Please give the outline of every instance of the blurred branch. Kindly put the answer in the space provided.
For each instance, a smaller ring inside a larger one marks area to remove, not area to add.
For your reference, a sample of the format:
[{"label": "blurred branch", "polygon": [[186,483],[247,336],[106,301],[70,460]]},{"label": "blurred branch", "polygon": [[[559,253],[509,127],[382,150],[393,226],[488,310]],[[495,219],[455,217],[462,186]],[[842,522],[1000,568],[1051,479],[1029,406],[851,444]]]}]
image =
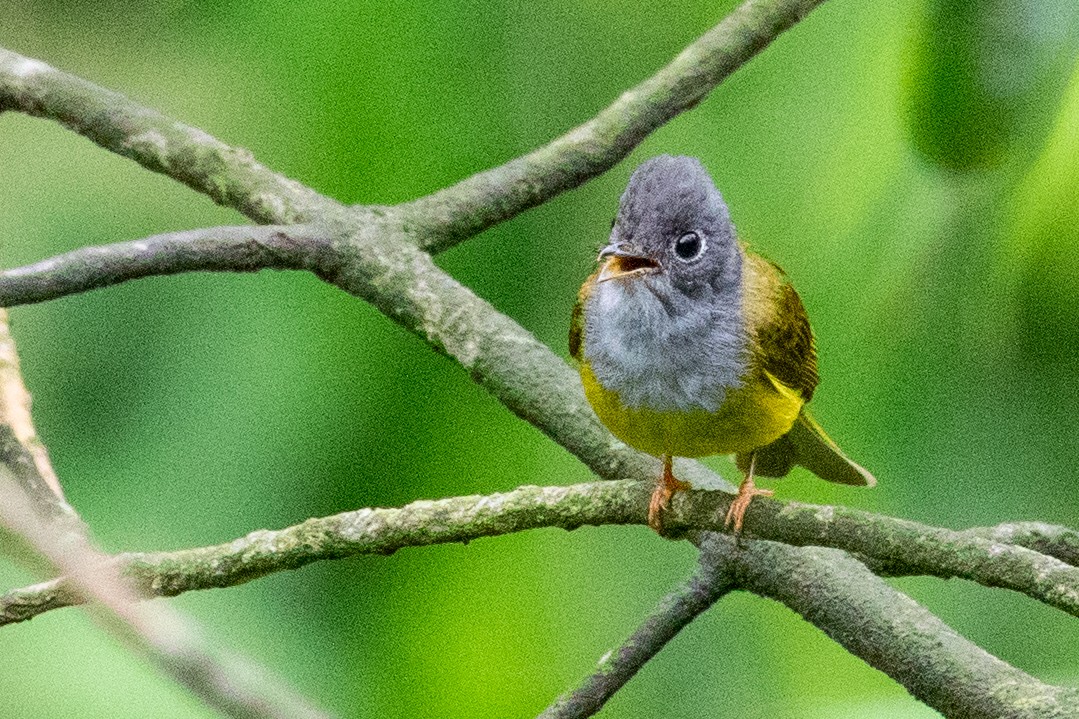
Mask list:
[{"label": "blurred branch", "polygon": [[14,560],[36,573],[63,574],[69,603],[92,599],[104,610],[95,612],[108,630],[157,664],[163,672],[227,716],[248,719],[320,718],[328,716],[264,671],[243,659],[212,654],[197,628],[168,606],[138,605],[138,597],[120,576],[117,566],[91,544],[87,530],[63,496],[44,447],[36,438],[30,413],[29,398],[22,381],[17,354],[8,330],[6,311],[0,309],[0,558]]},{"label": "blurred branch", "polygon": [[798,548],[768,541],[752,540],[740,542],[723,535],[705,532],[700,541],[704,562],[710,559],[735,576],[740,588],[780,601],[810,621],[853,654],[900,682],[911,694],[948,717],[969,719],[982,718],[1034,719],[1079,717],[1079,690],[1046,685],[975,646],[907,596],[900,593],[844,552],[816,547]]},{"label": "blurred branch", "polygon": [[[647,524],[647,505],[653,482],[609,481],[558,487],[523,486],[509,493],[418,501],[400,508],[368,508],[310,520],[281,530],[260,530],[224,544],[164,553],[134,553],[115,556],[114,561],[143,596],[170,596],[189,591],[238,585],[273,572],[295,569],[317,561],[373,554],[390,554],[403,547],[460,542],[545,527],[575,529],[583,526]],[[922,575],[966,579],[991,587],[1009,588],[1079,617],[1079,568],[1030,549],[984,538],[995,530],[952,531],[854,509],[757,499],[746,516],[745,534],[797,546],[813,545],[846,550],[869,562],[874,570],[896,576]],[[725,492],[692,491],[676,495],[664,524],[673,537],[700,530],[722,530],[731,497]],[[0,595],[0,625],[18,622],[78,600],[63,578]]]},{"label": "blurred branch", "polygon": [[440,252],[475,234],[542,203],[609,170],[630,153],[648,135],[679,114],[697,105],[710,91],[824,1],[820,0],[748,0],[653,76],[621,95],[616,101],[593,118],[536,151],[404,206],[409,223],[416,227],[421,247],[431,252]]},{"label": "blurred branch", "polygon": [[139,605],[135,594],[127,587],[114,564],[90,545],[86,535],[57,531],[57,524],[41,516],[34,508],[34,503],[5,466],[0,464],[0,529],[23,539],[58,571],[65,573],[69,593],[78,600],[89,599],[108,610],[98,616],[109,631],[149,658],[167,675],[224,715],[241,719],[283,719],[296,717],[319,719],[329,717],[262,670],[239,658],[211,654],[202,636],[190,622],[166,605]]},{"label": "blurred branch", "polygon": [[680,631],[734,588],[732,578],[722,563],[703,556],[701,565],[696,573],[683,585],[664,598],[639,628],[619,647],[608,652],[600,659],[596,671],[590,675],[573,691],[559,698],[540,715],[538,719],[581,719],[595,715],[613,695],[620,689]]},{"label": "blurred branch", "polygon": [[201,130],[182,124],[116,93],[56,69],[43,62],[0,48],[0,111],[13,110],[56,121],[111,151],[135,161],[150,170],[164,174],[261,223],[299,223],[342,206],[299,183],[271,171],[256,161],[248,151],[228,146]]},{"label": "blurred branch", "polygon": [[30,412],[31,398],[23,383],[17,354],[10,330],[7,312],[0,307],[0,424],[10,427],[16,440],[30,456],[37,476],[42,484],[46,486],[66,508],[63,492],[50,461],[45,447],[38,438],[32,422]]},{"label": "blurred branch", "polygon": [[0,272],[0,306],[12,306],[51,300],[140,278],[198,271],[253,272],[265,269],[305,269],[317,272],[320,261],[333,248],[327,232],[308,226],[270,226],[257,227],[247,226],[210,228],[157,235],[140,240],[80,249],[24,267]]}]

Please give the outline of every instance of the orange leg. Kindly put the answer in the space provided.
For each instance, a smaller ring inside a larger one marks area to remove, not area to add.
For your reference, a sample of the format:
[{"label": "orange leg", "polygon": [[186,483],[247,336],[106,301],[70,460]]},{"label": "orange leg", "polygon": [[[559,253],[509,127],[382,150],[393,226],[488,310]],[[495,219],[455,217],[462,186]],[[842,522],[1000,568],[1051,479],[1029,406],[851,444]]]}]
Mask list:
[{"label": "orange leg", "polygon": [[648,513],[648,523],[658,534],[663,534],[663,527],[662,514],[669,506],[670,501],[675,492],[689,490],[692,485],[687,482],[681,481],[675,478],[672,470],[673,458],[669,455],[663,455],[663,474],[651,497]]},{"label": "orange leg", "polygon": [[754,496],[770,496],[774,494],[773,490],[757,488],[753,480],[755,465],[755,452],[751,457],[749,469],[743,481],[739,487],[738,493],[728,509],[725,520],[725,527],[732,528],[735,534],[741,533],[745,514]]}]

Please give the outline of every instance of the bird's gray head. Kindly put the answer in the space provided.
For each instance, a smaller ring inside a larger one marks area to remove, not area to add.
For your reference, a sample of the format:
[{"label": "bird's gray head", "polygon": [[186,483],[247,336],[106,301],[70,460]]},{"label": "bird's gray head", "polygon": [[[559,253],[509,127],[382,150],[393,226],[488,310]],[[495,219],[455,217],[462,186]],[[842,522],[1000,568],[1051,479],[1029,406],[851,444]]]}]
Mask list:
[{"label": "bird's gray head", "polygon": [[600,260],[606,260],[599,281],[624,281],[639,277],[660,286],[694,298],[710,290],[721,291],[739,283],[741,274],[741,253],[727,207],[704,166],[695,157],[661,155],[648,160],[635,170],[623,195],[608,245],[600,252]]}]

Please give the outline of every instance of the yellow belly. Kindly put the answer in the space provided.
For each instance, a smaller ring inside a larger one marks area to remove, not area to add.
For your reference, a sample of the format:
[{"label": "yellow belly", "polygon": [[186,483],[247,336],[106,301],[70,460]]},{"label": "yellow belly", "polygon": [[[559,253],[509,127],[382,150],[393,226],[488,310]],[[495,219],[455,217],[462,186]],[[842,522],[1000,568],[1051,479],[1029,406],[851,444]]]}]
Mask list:
[{"label": "yellow belly", "polygon": [[670,410],[660,411],[644,408],[629,408],[622,403],[617,393],[602,387],[586,362],[581,362],[580,371],[586,395],[596,414],[614,435],[630,446],[655,456],[667,455],[689,457],[748,452],[769,444],[790,430],[803,404],[801,397],[794,391],[767,375],[761,379],[747,382],[743,387],[730,391],[722,405],[714,412],[698,409],[686,412]]}]

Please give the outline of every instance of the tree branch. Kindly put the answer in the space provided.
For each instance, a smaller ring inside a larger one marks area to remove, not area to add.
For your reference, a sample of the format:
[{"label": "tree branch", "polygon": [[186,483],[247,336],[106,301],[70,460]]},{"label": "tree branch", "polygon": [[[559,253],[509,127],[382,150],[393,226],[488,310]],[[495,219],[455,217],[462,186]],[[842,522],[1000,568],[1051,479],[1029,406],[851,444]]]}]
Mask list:
[{"label": "tree branch", "polygon": [[265,269],[306,269],[317,273],[322,265],[331,262],[333,243],[328,231],[309,226],[238,226],[210,228],[157,235],[139,240],[80,249],[27,266],[0,272],[0,306],[12,306],[51,300],[144,277],[200,271],[253,272]]},{"label": "tree branch", "polygon": [[[401,509],[371,509],[318,519],[275,532],[256,532],[230,544],[170,553],[122,555],[114,560],[146,595],[169,595],[192,589],[227,586],[318,560],[486,536],[542,526],[574,527],[602,523],[644,523],[648,493],[658,469],[656,462],[619,444],[596,420],[571,369],[531,335],[436,267],[421,247],[435,252],[586,181],[619,161],[652,130],[699,101],[726,76],[818,4],[821,0],[750,0],[658,74],[627,93],[596,118],[540,150],[400,208],[345,208],[255,162],[249,155],[113,93],[29,59],[0,50],[0,107],[58,120],[109,149],[181,181],[260,222],[333,224],[333,232],[296,243],[282,228],[268,228],[270,248],[247,228],[229,228],[184,241],[179,234],[151,238],[152,251],[132,243],[67,255],[60,290],[45,279],[57,268],[42,267],[0,275],[0,290],[33,301],[136,277],[199,269],[253,270],[262,267],[303,267],[373,305],[450,356],[513,411],[565,446],[602,477],[641,479],[564,488],[523,488],[507,494],[416,503]],[[716,549],[742,558],[739,580],[753,591],[785,600],[852,650],[904,682],[917,695],[964,716],[990,716],[984,706],[1005,711],[1021,699],[1048,712],[1057,700],[1075,703],[1074,692],[1045,686],[977,649],[849,558],[822,549],[800,550],[747,539],[748,552]],[[856,552],[882,571],[957,576],[1019,590],[1076,615],[1079,599],[1075,566],[1004,541],[1005,537],[1075,559],[1076,533],[1035,527],[955,532],[846,509],[756,501],[747,520],[747,532],[792,543],[830,545]],[[67,577],[0,596],[0,623],[11,623],[82,599],[73,578]],[[675,532],[720,526],[729,496],[695,492],[676,498],[666,526]],[[719,481],[698,465],[686,463],[678,473],[696,484]],[[939,670],[956,686],[928,687],[928,670]],[[877,656],[893,648],[897,657]]]},{"label": "tree branch", "polygon": [[[523,486],[509,493],[418,501],[400,508],[363,509],[309,520],[281,530],[260,530],[225,544],[163,553],[136,553],[117,555],[114,560],[143,596],[171,596],[188,591],[237,585],[273,572],[295,569],[317,561],[371,554],[390,554],[403,547],[458,542],[546,527],[567,529],[612,524],[647,524],[647,506],[654,480],[597,482],[560,487]],[[855,553],[895,576],[922,575],[966,579],[991,587],[1009,588],[1079,617],[1079,569],[1027,548],[984,539],[987,529],[953,531],[843,507],[786,503],[762,498],[754,501],[746,517],[745,534],[798,546],[826,546]],[[692,491],[676,495],[664,524],[673,537],[698,530],[722,530],[731,496],[724,492]],[[77,602],[77,596],[62,578],[0,595],[0,625],[23,621],[44,612]]]},{"label": "tree branch", "polygon": [[1058,559],[1072,566],[1079,566],[1079,532],[1065,527],[1036,522],[1019,522],[1003,524],[993,527],[968,530],[964,532],[993,542],[1018,545]]},{"label": "tree branch", "polygon": [[0,110],[15,110],[34,116],[55,120],[106,149],[135,161],[150,170],[164,174],[208,196],[219,204],[233,208],[259,223],[291,224],[308,221],[323,213],[343,210],[343,206],[288,178],[273,172],[255,160],[247,150],[228,146],[201,130],[185,125],[138,104],[119,94],[58,70],[40,61],[0,48]]},{"label": "tree branch", "polygon": [[739,543],[726,536],[706,532],[701,539],[702,553],[736,576],[740,587],[782,602],[820,628],[849,651],[903,684],[915,697],[952,719],[1034,719],[1079,717],[1079,690],[1047,685],[1000,660],[971,643],[901,592],[897,591],[845,553],[819,547],[797,548],[766,541],[744,541]]},{"label": "tree branch", "polygon": [[711,559],[703,562],[696,573],[686,583],[664,598],[642,624],[621,646],[606,653],[600,660],[596,671],[590,675],[573,691],[560,697],[540,715],[538,719],[581,719],[592,716],[675,636],[698,616],[734,588],[732,577],[719,562]]},{"label": "tree branch", "polygon": [[615,102],[592,119],[540,149],[402,207],[424,250],[440,252],[467,238],[542,203],[607,171],[630,153],[642,140],[669,120],[700,102],[709,92],[820,4],[824,0],[748,0],[653,76],[623,94]]},{"label": "tree branch", "polygon": [[[755,500],[748,513],[745,526],[747,534],[798,546],[813,545],[842,549],[870,560],[875,571],[895,575],[929,575],[944,578],[963,578],[988,586],[1015,590],[1079,617],[1079,568],[1031,549],[988,539],[995,532],[984,530],[954,531],[850,508]],[[692,526],[701,526],[703,506],[695,509],[696,521],[690,520]],[[1029,534],[1020,538],[1030,541]]]}]

